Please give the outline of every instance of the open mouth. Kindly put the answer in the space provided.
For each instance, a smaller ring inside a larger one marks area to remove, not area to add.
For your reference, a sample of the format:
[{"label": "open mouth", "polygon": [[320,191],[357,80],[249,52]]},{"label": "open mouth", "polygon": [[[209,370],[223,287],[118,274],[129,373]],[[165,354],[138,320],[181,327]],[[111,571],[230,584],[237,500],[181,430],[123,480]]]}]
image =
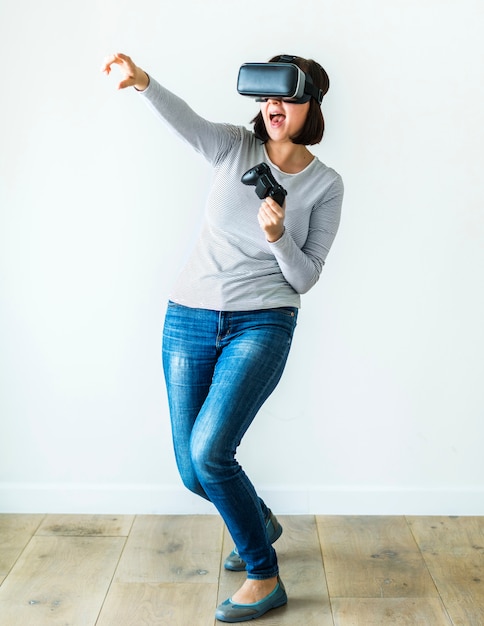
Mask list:
[{"label": "open mouth", "polygon": [[281,125],[284,121],[286,116],[281,113],[271,113],[269,116],[271,124],[273,127],[277,127]]}]

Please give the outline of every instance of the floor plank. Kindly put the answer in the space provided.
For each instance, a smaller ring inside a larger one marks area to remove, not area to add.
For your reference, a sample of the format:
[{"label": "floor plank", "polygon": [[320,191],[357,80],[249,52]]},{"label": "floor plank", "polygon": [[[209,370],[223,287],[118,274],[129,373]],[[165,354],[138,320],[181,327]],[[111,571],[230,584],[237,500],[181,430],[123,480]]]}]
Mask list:
[{"label": "floor plank", "polygon": [[217,583],[201,584],[180,583],[168,584],[142,583],[115,583],[111,588],[96,626],[214,626],[214,613],[216,605],[217,591]]},{"label": "floor plank", "polygon": [[33,537],[14,567],[0,588],[0,613],[2,626],[65,626],[66,624],[78,626],[93,626],[100,611],[125,542],[125,538],[59,537]]},{"label": "floor plank", "polygon": [[223,530],[223,524],[220,517],[208,515],[192,516],[174,516],[145,516],[137,517],[134,523],[115,577],[116,582],[148,582],[163,583],[184,582],[205,584],[218,582]]},{"label": "floor plank", "polygon": [[404,517],[382,516],[318,516],[317,519],[329,591],[332,597],[351,597],[355,598],[372,597],[436,597],[438,593]]},{"label": "floor plank", "polygon": [[44,520],[37,532],[37,536],[48,536],[50,535],[59,536],[128,536],[135,517],[133,516],[85,515],[49,515]]},{"label": "floor plank", "polygon": [[439,598],[416,598],[334,598],[332,602],[335,626],[453,626]]},{"label": "floor plank", "polygon": [[409,524],[441,596],[455,626],[482,626],[484,622],[484,517],[409,517]]},{"label": "floor plank", "polygon": [[17,560],[44,518],[44,515],[4,514],[0,516],[0,585]]}]

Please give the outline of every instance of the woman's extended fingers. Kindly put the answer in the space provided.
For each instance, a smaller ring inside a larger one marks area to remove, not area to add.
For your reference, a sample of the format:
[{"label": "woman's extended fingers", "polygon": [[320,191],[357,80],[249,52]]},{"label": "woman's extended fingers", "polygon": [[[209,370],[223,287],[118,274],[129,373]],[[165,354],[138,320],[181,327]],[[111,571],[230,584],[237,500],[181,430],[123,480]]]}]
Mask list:
[{"label": "woman's extended fingers", "polygon": [[119,54],[121,53],[117,53],[105,57],[101,71],[105,72],[109,74],[111,70],[111,66],[114,64],[121,64],[125,62],[125,55]]},{"label": "woman's extended fingers", "polygon": [[136,72],[137,68],[129,56],[121,53],[116,53],[105,57],[101,71],[102,71],[109,75],[111,71],[112,65],[118,65],[122,73],[122,79],[118,85],[118,89],[122,89],[134,85],[136,80]]}]

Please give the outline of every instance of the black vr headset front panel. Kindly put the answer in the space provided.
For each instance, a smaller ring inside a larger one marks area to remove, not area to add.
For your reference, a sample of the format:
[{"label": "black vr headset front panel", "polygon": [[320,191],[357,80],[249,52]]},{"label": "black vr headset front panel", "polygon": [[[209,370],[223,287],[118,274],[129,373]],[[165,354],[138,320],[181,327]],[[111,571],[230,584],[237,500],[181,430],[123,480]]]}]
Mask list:
[{"label": "black vr headset front panel", "polygon": [[240,94],[260,99],[274,97],[290,100],[296,100],[301,99],[304,95],[306,80],[306,76],[296,64],[272,62],[274,63],[247,63],[241,66],[238,77],[237,89]]}]

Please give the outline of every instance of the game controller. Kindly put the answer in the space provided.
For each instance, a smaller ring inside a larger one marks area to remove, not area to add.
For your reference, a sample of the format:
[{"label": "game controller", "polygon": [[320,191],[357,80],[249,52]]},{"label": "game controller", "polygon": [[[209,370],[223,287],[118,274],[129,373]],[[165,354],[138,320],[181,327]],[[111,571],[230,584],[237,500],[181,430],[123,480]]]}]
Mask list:
[{"label": "game controller", "polygon": [[272,198],[282,207],[283,203],[284,203],[287,192],[275,179],[268,165],[264,162],[263,162],[253,167],[243,174],[241,182],[247,185],[254,185],[257,196],[261,199],[268,197],[268,196]]}]

